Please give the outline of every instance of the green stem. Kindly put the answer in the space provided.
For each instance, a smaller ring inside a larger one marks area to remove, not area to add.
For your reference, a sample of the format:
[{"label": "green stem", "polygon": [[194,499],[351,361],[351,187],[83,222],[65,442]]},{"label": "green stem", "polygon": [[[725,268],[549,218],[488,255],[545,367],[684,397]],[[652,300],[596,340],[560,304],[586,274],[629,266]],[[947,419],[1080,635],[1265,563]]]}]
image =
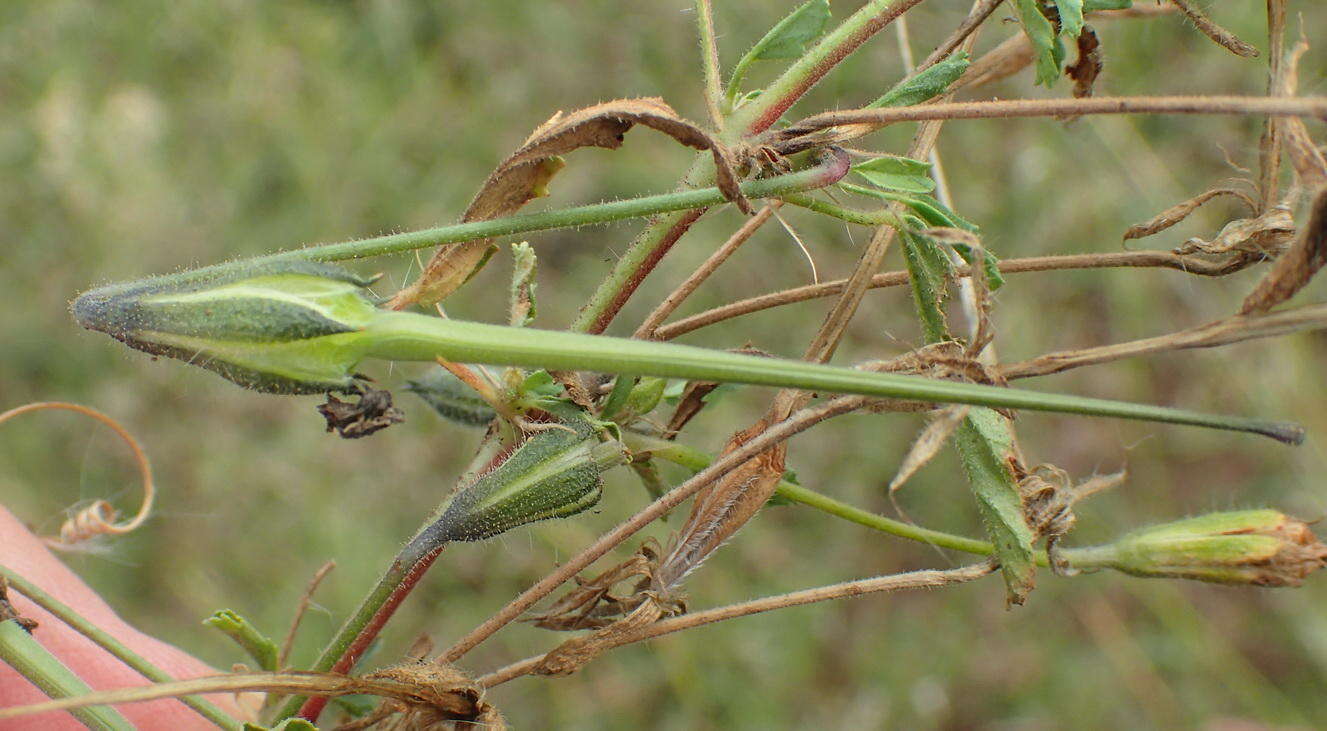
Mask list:
[{"label": "green stem", "polygon": [[[89,622],[71,608],[60,602],[5,566],[0,565],[0,572],[16,590],[148,679],[158,683],[171,682],[175,679],[131,650],[117,639]],[[241,724],[212,703],[198,696],[183,696],[178,699],[221,728],[240,730]]]},{"label": "green stem", "polygon": [[[488,220],[471,222],[336,243],[313,245],[237,261],[208,266],[158,278],[163,284],[174,280],[218,273],[240,266],[249,266],[285,261],[306,261],[329,262],[365,258],[405,252],[429,247],[528,232],[598,224],[665,213],[701,209],[724,203],[726,199],[716,186],[697,189]],[[846,166],[832,156],[819,165],[792,173],[741,183],[741,191],[750,199],[772,198],[833,184],[846,173]]]},{"label": "green stem", "polygon": [[[849,521],[890,535],[939,547],[988,557],[995,553],[992,544],[986,541],[926,528],[886,517],[857,507],[783,479],[778,483],[776,494],[787,500],[810,507]],[[633,432],[623,434],[627,447],[636,455],[646,454],[697,472],[709,466],[714,458],[707,453],[680,443]],[[1094,570],[1113,566],[1116,554],[1110,546],[1090,546],[1079,548],[1062,548],[1056,555],[1071,567],[1080,570]],[[1035,560],[1039,566],[1049,567],[1049,559],[1045,551],[1036,551]]]},{"label": "green stem", "polygon": [[[89,686],[41,645],[13,619],[0,622],[0,660],[6,662],[45,693],[49,698],[56,699],[85,695],[91,692]],[[131,731],[134,727],[112,706],[88,706],[68,711],[90,729],[101,731]]]},{"label": "green stem", "polygon": [[952,403],[1100,416],[1189,425],[1262,434],[1289,443],[1302,442],[1303,430],[1298,425],[1232,416],[1215,415],[1150,405],[933,379],[919,376],[874,372],[775,358],[766,358],[668,343],[449,320],[412,313],[379,312],[365,330],[365,355],[390,360],[432,361],[439,357],[456,362],[717,381],[930,402]]},{"label": "green stem", "polygon": [[697,18],[701,54],[705,85],[705,97],[712,124],[716,131],[722,129],[724,120],[722,108],[723,95],[712,9],[710,0],[695,0],[694,6]]}]

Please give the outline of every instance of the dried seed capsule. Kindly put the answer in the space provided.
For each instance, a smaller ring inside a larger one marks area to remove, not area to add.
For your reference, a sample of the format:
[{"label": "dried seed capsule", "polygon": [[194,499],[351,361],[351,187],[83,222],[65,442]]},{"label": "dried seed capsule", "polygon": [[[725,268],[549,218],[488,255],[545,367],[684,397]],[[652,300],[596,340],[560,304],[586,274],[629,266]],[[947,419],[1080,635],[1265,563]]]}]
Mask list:
[{"label": "dried seed capsule", "polygon": [[1133,531],[1107,546],[1078,549],[1074,562],[1075,567],[1107,566],[1134,575],[1148,577],[1184,578],[1215,583],[1272,586],[1299,586],[1307,575],[1327,564],[1327,546],[1318,541],[1306,523],[1271,509],[1214,513]]},{"label": "dried seed capsule", "polygon": [[466,426],[483,426],[491,422],[495,415],[494,409],[470,387],[448,371],[441,369],[435,369],[419,380],[408,382],[405,389],[418,395],[440,415],[449,420]]},{"label": "dried seed capsule", "polygon": [[338,267],[302,261],[253,267],[214,276],[162,277],[97,289],[79,296],[71,306],[75,317],[85,327],[106,333],[140,351],[179,359],[207,368],[246,388],[275,393],[310,393],[351,389],[353,368],[363,356],[366,345],[359,334],[375,316],[376,309],[363,288],[370,283]]},{"label": "dried seed capsule", "polygon": [[601,494],[601,473],[608,466],[622,461],[621,444],[599,442],[590,424],[580,421],[535,433],[498,466],[458,491],[431,531],[437,531],[441,540],[470,541],[482,540],[532,522],[577,514],[595,505]]}]

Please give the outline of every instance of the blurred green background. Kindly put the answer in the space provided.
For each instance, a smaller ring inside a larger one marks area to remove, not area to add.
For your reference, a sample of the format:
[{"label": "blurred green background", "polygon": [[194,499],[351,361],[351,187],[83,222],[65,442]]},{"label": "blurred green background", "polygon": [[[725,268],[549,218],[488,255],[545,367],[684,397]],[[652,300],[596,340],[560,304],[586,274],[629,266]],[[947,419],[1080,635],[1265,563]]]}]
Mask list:
[{"label": "blurred green background", "polygon": [[[202,370],[151,360],[74,326],[66,302],[88,286],[309,243],[452,222],[493,165],[552,113],[622,96],[660,95],[691,119],[704,118],[691,2],[96,2],[13,0],[0,4],[0,409],[32,400],[76,400],[118,417],[147,446],[163,489],[158,512],[142,531],[67,559],[131,621],[225,668],[242,656],[200,619],[228,606],[280,637],[309,577],[327,559],[337,561],[297,644],[297,660],[307,662],[455,479],[479,438],[402,398],[410,422],[369,439],[348,442],[325,435],[313,399],[250,394]],[[838,727],[1042,729],[1069,727],[1319,727],[1327,725],[1327,581],[1315,576],[1302,590],[1249,590],[1095,575],[1063,580],[1044,573],[1028,605],[1007,612],[998,580],[934,592],[874,597],[763,614],[616,651],[567,679],[517,679],[489,696],[517,727],[704,729]],[[1219,509],[1272,505],[1311,520],[1325,515],[1327,404],[1321,377],[1327,337],[1317,334],[1120,363],[1043,379],[1038,388],[1300,420],[1311,440],[1296,450],[1250,436],[1104,420],[1023,414],[1017,426],[1030,461],[1055,463],[1079,477],[1129,466],[1128,484],[1083,506],[1070,544],[1105,540],[1133,526]],[[1256,165],[1257,119],[1103,118],[951,123],[939,144],[960,213],[983,225],[987,245],[1003,257],[1119,250],[1123,228]],[[1004,359],[1163,333],[1232,312],[1261,271],[1218,281],[1159,271],[1015,275],[997,297],[998,348]],[[595,512],[450,549],[394,621],[373,662],[390,663],[419,632],[447,643],[648,499],[630,474],[618,474]],[[807,508],[769,508],[688,582],[694,608],[838,581],[968,560],[836,522]],[[53,533],[74,501],[105,496],[132,510],[138,481],[121,445],[105,430],[70,414],[49,412],[0,427],[0,500],[40,530]],[[1107,62],[1097,93],[1262,93],[1266,61],[1236,59],[1175,17],[1098,23]],[[922,421],[900,415],[844,417],[794,441],[788,460],[806,486],[888,513],[885,486]],[[668,190],[691,155],[652,132],[635,131],[621,150],[575,152],[541,209]],[[540,327],[565,327],[639,223],[532,236],[540,258]],[[726,265],[683,312],[810,281],[809,268],[787,234],[771,224]],[[761,313],[687,336],[686,342],[798,355],[829,307],[823,300]],[[792,116],[868,102],[901,77],[898,38],[885,31],[806,97]],[[908,514],[924,524],[975,535],[980,529],[955,459],[947,453],[913,479],[899,497]],[[897,289],[869,293],[838,361],[898,354],[920,340],[907,293]],[[708,215],[644,285],[614,329],[624,334],[741,220],[731,207]],[[870,231],[788,211],[826,279],[844,276]],[[794,4],[717,0],[717,22],[726,66]],[[712,450],[761,411],[770,393],[751,388],[719,402],[688,429],[687,442]],[[453,316],[501,321],[509,260],[499,257],[448,305]],[[481,673],[562,640],[524,625],[502,631],[463,661]],[[923,55],[958,22],[968,3],[935,1],[907,14],[916,52]],[[1209,238],[1237,209],[1219,202],[1142,246],[1168,248],[1195,234]],[[1262,2],[1218,3],[1216,19],[1266,49]],[[1068,94],[1066,83],[1046,92],[1024,74],[982,92],[1002,98]],[[1300,93],[1327,94],[1321,48],[1303,59]],[[1322,4],[1292,2],[1292,31],[1327,24]],[[404,257],[362,265],[399,285],[417,265]],[[901,153],[911,130],[899,127],[862,144]],[[980,39],[984,50],[1013,32],[1000,12]],[[771,78],[778,64],[753,70],[753,84]],[[418,370],[375,373],[391,384]],[[648,531],[663,541],[678,521]],[[838,18],[859,3],[835,3]],[[1300,300],[1322,299],[1317,283]]]}]

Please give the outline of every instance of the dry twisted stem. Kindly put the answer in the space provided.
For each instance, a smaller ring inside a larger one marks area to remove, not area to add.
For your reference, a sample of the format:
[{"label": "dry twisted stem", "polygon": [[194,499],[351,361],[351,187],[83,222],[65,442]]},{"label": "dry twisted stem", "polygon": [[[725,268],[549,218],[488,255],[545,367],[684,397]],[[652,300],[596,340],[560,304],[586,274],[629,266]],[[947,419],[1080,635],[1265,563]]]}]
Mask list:
[{"label": "dry twisted stem", "polygon": [[[635,627],[613,635],[614,647],[646,640],[708,624],[758,613],[819,602],[878,593],[920,588],[935,588],[974,580],[991,574],[996,568],[991,562],[986,562],[948,570],[924,570],[846,582],[773,596],[664,619],[645,626]],[[540,655],[520,661],[478,678],[475,682],[486,689],[518,677],[536,672],[544,666],[547,655]]]},{"label": "dry twisted stem", "polygon": [[1278,336],[1300,331],[1327,329],[1327,303],[1263,314],[1237,315],[1200,326],[1156,337],[1090,348],[1055,352],[1024,361],[1000,366],[999,372],[1008,379],[1042,376],[1080,367],[1150,354],[1185,349],[1215,347],[1258,338]]},{"label": "dry twisted stem", "polygon": [[[1152,251],[1096,254],[1078,254],[1002,260],[996,265],[1002,274],[1078,269],[1127,267],[1148,268],[1166,268],[1203,276],[1223,276],[1243,269],[1252,262],[1239,258],[1214,259],[1210,257],[1177,255],[1171,252]],[[842,291],[848,280],[837,280],[770,293],[737,301],[678,320],[657,329],[656,338],[667,340],[725,320],[771,308],[833,295]],[[870,288],[901,286],[909,283],[906,270],[875,274],[868,283]],[[966,266],[955,267],[954,276],[969,277],[972,271]]]}]

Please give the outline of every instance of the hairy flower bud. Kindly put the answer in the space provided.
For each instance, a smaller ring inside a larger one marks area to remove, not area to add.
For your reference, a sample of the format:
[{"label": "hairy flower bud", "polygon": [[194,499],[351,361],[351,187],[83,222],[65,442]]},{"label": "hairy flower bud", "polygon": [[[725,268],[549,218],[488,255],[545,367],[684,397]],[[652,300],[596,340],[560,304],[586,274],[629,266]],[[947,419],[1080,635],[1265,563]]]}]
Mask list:
[{"label": "hairy flower bud", "polygon": [[354,367],[364,355],[365,344],[358,336],[377,312],[363,288],[370,283],[336,266],[303,262],[289,262],[251,267],[212,275],[161,277],[97,289],[79,296],[71,306],[75,317],[82,326],[105,333],[140,351],[183,360],[209,369],[238,384],[255,390],[278,393],[311,393],[351,389]]},{"label": "hairy flower bud", "polygon": [[1073,565],[1082,568],[1105,566],[1138,576],[1183,578],[1216,583],[1267,586],[1299,586],[1307,575],[1327,564],[1327,545],[1319,542],[1306,523],[1273,510],[1250,510],[1215,513],[1146,528],[1129,533],[1110,545],[1075,550]]},{"label": "hairy flower bud", "polygon": [[601,494],[601,473],[608,466],[623,461],[621,444],[599,443],[590,424],[581,421],[536,432],[499,465],[460,490],[453,498],[433,528],[441,540],[470,541],[482,540],[532,522],[577,514],[595,505]]}]

